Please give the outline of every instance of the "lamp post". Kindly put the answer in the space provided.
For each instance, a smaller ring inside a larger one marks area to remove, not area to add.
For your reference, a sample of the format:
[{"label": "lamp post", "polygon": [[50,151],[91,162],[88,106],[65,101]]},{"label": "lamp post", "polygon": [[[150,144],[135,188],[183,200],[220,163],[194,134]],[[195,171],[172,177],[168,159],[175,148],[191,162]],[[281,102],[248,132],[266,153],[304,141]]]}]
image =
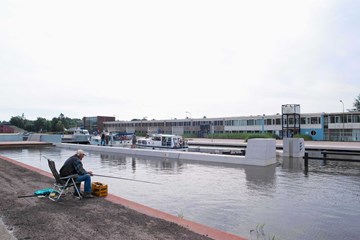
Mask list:
[{"label": "lamp post", "polygon": [[189,131],[191,135],[192,132],[192,116],[190,112],[186,111],[187,112],[185,113],[190,115],[190,126]]},{"label": "lamp post", "polygon": [[343,107],[343,116],[342,121],[343,125],[342,136],[342,141],[344,141],[345,129],[345,123],[344,108],[344,103],[341,99],[340,102],[342,103]]}]

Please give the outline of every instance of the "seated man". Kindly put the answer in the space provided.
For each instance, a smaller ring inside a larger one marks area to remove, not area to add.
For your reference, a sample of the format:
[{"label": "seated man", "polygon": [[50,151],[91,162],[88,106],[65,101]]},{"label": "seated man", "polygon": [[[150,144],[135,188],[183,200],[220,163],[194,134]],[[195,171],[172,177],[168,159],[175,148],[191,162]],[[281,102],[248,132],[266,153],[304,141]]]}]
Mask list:
[{"label": "seated man", "polygon": [[91,180],[92,172],[90,171],[86,171],[83,167],[82,160],[85,155],[84,151],[79,149],[76,153],[76,154],[67,159],[62,167],[61,166],[60,172],[60,176],[63,177],[75,174],[76,174],[80,175],[76,178],[76,182],[80,184],[77,185],[78,187],[80,191],[80,185],[83,180],[84,182],[84,192],[83,197],[86,198],[92,198]]}]

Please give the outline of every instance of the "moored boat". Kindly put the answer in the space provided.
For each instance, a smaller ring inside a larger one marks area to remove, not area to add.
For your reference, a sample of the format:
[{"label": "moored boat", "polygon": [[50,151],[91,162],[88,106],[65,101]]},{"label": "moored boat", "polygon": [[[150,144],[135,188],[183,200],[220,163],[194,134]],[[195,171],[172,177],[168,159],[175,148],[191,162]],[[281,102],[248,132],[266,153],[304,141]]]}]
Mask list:
[{"label": "moored boat", "polygon": [[187,142],[181,137],[183,136],[168,134],[154,134],[152,135],[147,137],[139,138],[137,139],[136,144],[138,148],[154,149],[161,150],[165,149],[168,150],[188,151],[188,147]]},{"label": "moored boat", "polygon": [[134,134],[133,133],[119,132],[115,132],[107,133],[109,132],[104,132],[105,136],[105,139],[102,145],[101,140],[101,135],[91,136],[90,144],[92,145],[96,145],[100,146],[101,145],[105,146],[124,147],[131,147],[133,143],[133,138]]},{"label": "moored boat", "polygon": [[131,147],[133,143],[133,139],[134,135],[133,133],[119,132],[112,132],[108,135],[110,136],[109,142],[108,144],[115,147]]},{"label": "moored boat", "polygon": [[62,143],[70,143],[85,144],[89,144],[90,142],[90,135],[88,131],[88,130],[80,128],[72,128],[70,129],[66,129],[63,134],[61,138]]}]

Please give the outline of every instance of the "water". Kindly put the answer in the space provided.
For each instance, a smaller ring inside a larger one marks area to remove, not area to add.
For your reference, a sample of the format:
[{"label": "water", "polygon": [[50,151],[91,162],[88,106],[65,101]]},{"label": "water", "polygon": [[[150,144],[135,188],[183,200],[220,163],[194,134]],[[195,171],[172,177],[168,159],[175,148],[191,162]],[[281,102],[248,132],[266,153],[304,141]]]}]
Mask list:
[{"label": "water", "polygon": [[[93,177],[93,181],[97,181],[108,184],[109,192],[122,197],[177,216],[245,237],[250,238],[250,230],[261,224],[265,224],[264,229],[267,238],[275,236],[280,239],[358,239],[360,235],[360,167],[341,163],[340,167],[336,165],[322,166],[320,161],[310,162],[309,172],[306,176],[303,172],[303,161],[299,159],[281,159],[282,165],[265,167],[212,164],[171,159],[137,158],[121,155],[108,155],[89,151],[83,162],[85,168],[99,174],[116,176],[133,179],[163,183],[159,185],[107,178]],[[16,160],[50,172],[44,155],[54,160],[58,169],[67,158],[73,154],[73,150],[57,148],[42,149],[0,150],[0,154]]]}]

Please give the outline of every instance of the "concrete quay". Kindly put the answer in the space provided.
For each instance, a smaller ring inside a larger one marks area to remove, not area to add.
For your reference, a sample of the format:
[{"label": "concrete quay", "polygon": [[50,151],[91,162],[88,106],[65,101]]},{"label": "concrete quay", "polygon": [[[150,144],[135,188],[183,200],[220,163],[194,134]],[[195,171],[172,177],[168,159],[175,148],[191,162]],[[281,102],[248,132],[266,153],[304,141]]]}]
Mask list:
[{"label": "concrete quay", "polygon": [[[322,141],[305,141],[305,150],[312,150],[316,151],[327,150],[337,150],[356,151],[360,151],[360,142],[344,142]],[[200,146],[219,147],[242,148],[246,148],[247,144],[244,140],[240,139],[217,139],[197,138],[188,139],[189,146]],[[276,140],[276,149],[283,149],[283,140]]]}]

